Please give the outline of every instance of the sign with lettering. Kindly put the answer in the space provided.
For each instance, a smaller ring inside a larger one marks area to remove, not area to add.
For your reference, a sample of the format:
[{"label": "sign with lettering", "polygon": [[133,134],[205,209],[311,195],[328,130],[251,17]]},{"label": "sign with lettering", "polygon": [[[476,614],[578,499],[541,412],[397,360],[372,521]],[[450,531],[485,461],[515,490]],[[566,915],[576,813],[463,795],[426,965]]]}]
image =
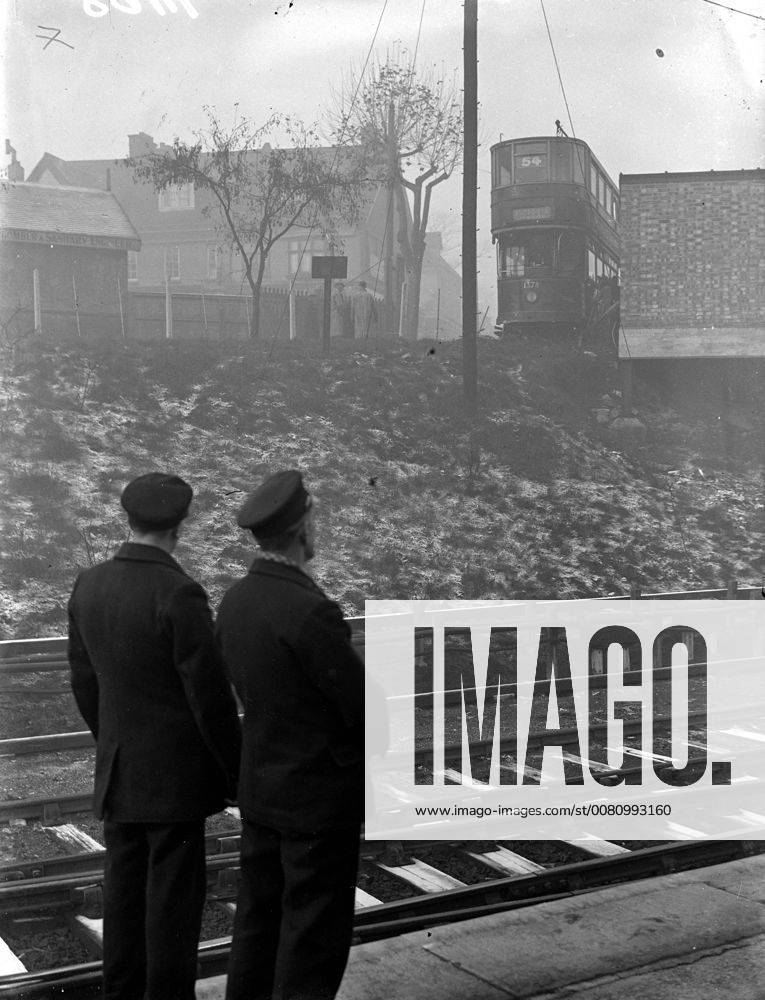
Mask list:
[{"label": "sign with lettering", "polygon": [[7,241],[20,242],[43,243],[54,245],[63,245],[112,249],[141,250],[141,240],[116,237],[110,237],[94,235],[31,230],[3,227],[0,230],[0,239]]},{"label": "sign with lettering", "polygon": [[553,218],[553,211],[551,206],[538,206],[540,207],[518,208],[512,210],[512,216],[514,221],[535,221]]}]

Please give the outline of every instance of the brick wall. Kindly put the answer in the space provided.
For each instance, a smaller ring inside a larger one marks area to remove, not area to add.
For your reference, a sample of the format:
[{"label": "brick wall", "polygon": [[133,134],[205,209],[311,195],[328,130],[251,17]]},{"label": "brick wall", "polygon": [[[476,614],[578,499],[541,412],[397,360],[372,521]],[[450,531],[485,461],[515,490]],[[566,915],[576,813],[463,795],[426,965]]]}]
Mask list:
[{"label": "brick wall", "polygon": [[765,172],[743,171],[739,173],[675,175],[621,175],[622,281],[622,319],[626,327],[756,326],[765,321]]}]

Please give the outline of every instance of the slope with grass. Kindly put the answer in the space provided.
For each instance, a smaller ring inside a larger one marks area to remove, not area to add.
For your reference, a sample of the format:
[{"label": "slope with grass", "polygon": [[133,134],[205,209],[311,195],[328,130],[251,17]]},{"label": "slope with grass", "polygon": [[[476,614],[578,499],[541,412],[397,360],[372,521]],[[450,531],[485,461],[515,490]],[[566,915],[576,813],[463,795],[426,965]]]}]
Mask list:
[{"label": "slope with grass", "polygon": [[175,342],[151,344],[30,342],[6,349],[0,389],[1,472],[0,637],[62,634],[68,593],[78,569],[108,556],[127,535],[118,497],[128,478],[155,469],[173,469],[191,482],[197,497],[176,555],[183,565],[207,587],[214,606],[229,583],[244,572],[254,549],[235,523],[235,513],[244,496],[268,470],[299,466],[319,501],[317,579],[351,613],[363,613],[364,599],[425,598],[587,597],[625,592],[632,581],[647,590],[723,586],[730,577],[756,583],[763,575],[762,424],[722,434],[710,412],[681,413],[644,387],[638,400],[647,435],[644,442],[616,436],[605,420],[618,404],[613,363],[591,353],[521,341],[502,343],[482,339],[480,349],[481,408],[478,418],[465,418],[462,405],[461,344],[382,342],[334,344],[329,359],[303,344],[204,346]]}]

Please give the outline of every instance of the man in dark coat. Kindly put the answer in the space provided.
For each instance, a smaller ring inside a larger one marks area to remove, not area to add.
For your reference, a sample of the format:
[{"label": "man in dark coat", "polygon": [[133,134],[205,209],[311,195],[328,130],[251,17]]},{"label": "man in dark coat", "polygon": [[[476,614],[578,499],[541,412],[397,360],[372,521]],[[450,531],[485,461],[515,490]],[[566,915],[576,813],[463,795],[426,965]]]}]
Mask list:
[{"label": "man in dark coat", "polygon": [[122,545],[113,559],[80,573],[69,602],[69,656],[72,688],[79,708],[96,741],[94,812],[103,819],[106,856],[104,883],[104,997],[114,1000],[193,1000],[197,949],[206,888],[204,834],[204,817],[223,809],[226,799],[234,799],[241,740],[236,704],[214,636],[206,592],[186,574],[171,555],[192,498],[192,489],[177,477],[153,472],[130,482],[120,498],[133,532],[133,541]]},{"label": "man in dark coat", "polygon": [[219,609],[216,629],[244,711],[243,744],[239,799],[243,824],[240,886],[229,970],[226,1000],[330,1000],[336,995],[347,960],[351,941],[361,817],[363,812],[364,694],[363,665],[350,644],[350,631],[339,609],[310,578],[305,568],[315,552],[312,501],[297,470],[272,475],[246,501],[238,513],[239,526],[250,529],[262,547],[246,576],[228,590]]}]

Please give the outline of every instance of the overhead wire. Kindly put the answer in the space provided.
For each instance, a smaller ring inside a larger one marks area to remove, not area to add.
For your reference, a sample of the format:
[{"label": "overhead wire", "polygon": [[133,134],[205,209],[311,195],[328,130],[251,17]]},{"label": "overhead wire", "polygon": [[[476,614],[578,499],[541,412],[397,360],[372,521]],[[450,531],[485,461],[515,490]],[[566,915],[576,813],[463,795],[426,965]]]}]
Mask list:
[{"label": "overhead wire", "polygon": [[541,7],[545,23],[547,34],[551,49],[561,90],[563,97],[573,138],[576,138],[571,114],[563,82],[559,64],[552,37],[545,7],[544,0],[540,0]]},{"label": "overhead wire", "polygon": [[703,0],[701,1],[714,6],[719,7],[732,12],[758,20],[765,21],[765,16],[758,15],[735,8],[725,5],[714,0]]},{"label": "overhead wire", "polygon": [[[348,114],[339,135],[329,172],[331,177],[337,161],[343,136],[347,127],[348,118],[354,106],[366,72],[389,0],[384,0],[370,44],[350,103]],[[289,299],[293,291],[312,233],[318,222],[318,208],[308,229],[308,233],[297,263],[296,269],[291,281],[286,302],[282,310],[276,330],[271,340],[271,344],[267,360],[271,359],[276,342],[289,307]]]}]

